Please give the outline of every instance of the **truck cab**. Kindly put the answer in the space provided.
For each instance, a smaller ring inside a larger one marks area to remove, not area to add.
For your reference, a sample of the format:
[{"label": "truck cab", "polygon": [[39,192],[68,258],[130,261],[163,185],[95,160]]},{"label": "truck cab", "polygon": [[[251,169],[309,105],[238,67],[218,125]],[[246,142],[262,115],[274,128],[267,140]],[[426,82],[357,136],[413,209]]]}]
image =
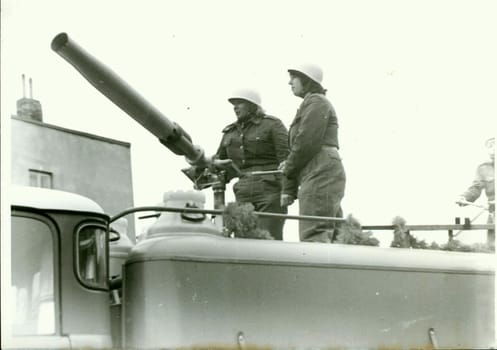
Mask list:
[{"label": "truck cab", "polygon": [[10,348],[60,348],[93,347],[103,348],[112,346],[109,307],[109,249],[108,238],[109,217],[98,204],[87,198],[68,192],[29,187],[11,186],[10,280],[7,306],[12,317],[8,325],[6,337]]}]

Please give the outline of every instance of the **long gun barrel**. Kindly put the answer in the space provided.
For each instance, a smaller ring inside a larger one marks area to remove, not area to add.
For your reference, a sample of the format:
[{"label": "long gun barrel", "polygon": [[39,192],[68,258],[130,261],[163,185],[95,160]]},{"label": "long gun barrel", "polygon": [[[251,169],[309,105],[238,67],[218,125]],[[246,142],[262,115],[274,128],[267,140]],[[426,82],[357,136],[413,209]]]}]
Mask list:
[{"label": "long gun barrel", "polygon": [[98,90],[150,132],[158,138],[160,142],[176,154],[185,156],[189,163],[198,166],[206,165],[206,159],[203,151],[200,147],[193,145],[191,138],[180,126],[172,122],[159,111],[116,74],[77,44],[65,33],[60,33],[52,40],[51,48],[73,66]]}]

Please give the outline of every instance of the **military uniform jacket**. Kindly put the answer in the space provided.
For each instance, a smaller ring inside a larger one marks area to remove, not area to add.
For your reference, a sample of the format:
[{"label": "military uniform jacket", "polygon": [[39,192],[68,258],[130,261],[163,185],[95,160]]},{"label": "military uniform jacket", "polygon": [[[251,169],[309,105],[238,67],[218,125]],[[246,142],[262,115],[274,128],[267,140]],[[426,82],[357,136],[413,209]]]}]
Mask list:
[{"label": "military uniform jacket", "polygon": [[219,159],[231,159],[239,169],[243,172],[262,170],[276,170],[281,162],[285,160],[289,152],[288,147],[288,135],[287,130],[280,119],[269,115],[257,116],[254,115],[243,123],[237,122],[231,124],[223,129],[223,136],[219,147],[216,154]]},{"label": "military uniform jacket", "polygon": [[475,178],[472,184],[463,194],[467,201],[473,202],[480,197],[482,191],[485,191],[488,201],[495,201],[495,181],[494,162],[489,161],[483,163],[478,166],[476,173]]},{"label": "military uniform jacket", "polygon": [[339,148],[337,132],[338,126],[336,114],[334,108],[325,96],[321,94],[313,93],[305,96],[290,127],[289,136],[290,152],[285,167],[285,175],[289,178],[297,178],[300,172],[313,157],[321,150],[323,146],[330,146]]}]

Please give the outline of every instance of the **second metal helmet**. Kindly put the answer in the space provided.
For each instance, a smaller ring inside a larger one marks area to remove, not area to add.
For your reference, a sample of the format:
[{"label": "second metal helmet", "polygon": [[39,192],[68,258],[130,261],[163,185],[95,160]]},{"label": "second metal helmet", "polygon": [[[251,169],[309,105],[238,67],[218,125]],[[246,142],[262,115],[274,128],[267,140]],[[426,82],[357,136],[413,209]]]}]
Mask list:
[{"label": "second metal helmet", "polygon": [[290,73],[294,72],[298,72],[306,76],[315,82],[321,85],[322,83],[323,77],[323,73],[322,68],[314,64],[302,64],[292,68],[288,69],[289,74]]},{"label": "second metal helmet", "polygon": [[231,96],[228,100],[232,104],[234,100],[241,99],[248,101],[260,107],[261,107],[261,98],[258,92],[254,90],[250,89],[239,89],[235,91],[234,91]]}]

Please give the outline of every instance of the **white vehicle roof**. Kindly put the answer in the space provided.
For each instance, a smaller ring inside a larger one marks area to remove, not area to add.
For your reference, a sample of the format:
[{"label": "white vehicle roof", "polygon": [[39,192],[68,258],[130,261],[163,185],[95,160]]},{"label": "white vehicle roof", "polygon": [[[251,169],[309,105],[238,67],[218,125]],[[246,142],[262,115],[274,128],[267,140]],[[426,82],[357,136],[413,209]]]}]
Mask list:
[{"label": "white vehicle roof", "polygon": [[40,209],[76,211],[100,213],[104,214],[104,212],[100,205],[88,198],[78,194],[57,190],[33,187],[13,185],[9,187],[9,197],[11,200],[11,205],[28,207]]}]

